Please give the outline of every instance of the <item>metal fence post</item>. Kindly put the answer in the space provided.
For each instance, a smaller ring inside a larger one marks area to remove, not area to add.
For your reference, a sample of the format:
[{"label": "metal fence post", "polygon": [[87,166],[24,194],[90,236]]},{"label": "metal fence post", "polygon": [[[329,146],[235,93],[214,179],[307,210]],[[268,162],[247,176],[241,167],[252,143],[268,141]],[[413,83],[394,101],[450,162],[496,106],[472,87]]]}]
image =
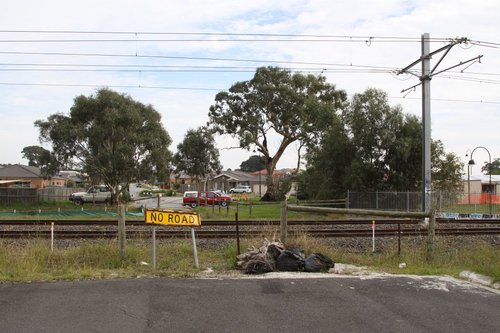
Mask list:
[{"label": "metal fence post", "polygon": [[118,217],[118,234],[120,250],[120,255],[122,260],[124,260],[126,256],[125,251],[125,239],[126,235],[125,230],[125,208],[124,204],[119,206]]},{"label": "metal fence post", "polygon": [[435,210],[431,208],[430,215],[428,229],[427,251],[427,255],[428,259],[432,259],[434,252],[434,248],[435,228]]},{"label": "metal fence post", "polygon": [[287,202],[285,199],[281,204],[281,209],[280,228],[280,238],[281,242],[285,244],[287,239]]}]

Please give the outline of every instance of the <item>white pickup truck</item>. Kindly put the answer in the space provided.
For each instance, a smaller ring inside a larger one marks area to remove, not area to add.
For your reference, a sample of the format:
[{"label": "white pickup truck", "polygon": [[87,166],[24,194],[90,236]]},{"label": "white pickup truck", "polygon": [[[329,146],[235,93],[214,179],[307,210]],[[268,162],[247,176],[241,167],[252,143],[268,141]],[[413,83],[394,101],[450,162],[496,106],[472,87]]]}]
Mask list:
[{"label": "white pickup truck", "polygon": [[85,203],[111,203],[111,191],[109,187],[105,185],[94,185],[89,188],[87,192],[75,192],[70,195],[69,200],[78,205],[82,205]]}]

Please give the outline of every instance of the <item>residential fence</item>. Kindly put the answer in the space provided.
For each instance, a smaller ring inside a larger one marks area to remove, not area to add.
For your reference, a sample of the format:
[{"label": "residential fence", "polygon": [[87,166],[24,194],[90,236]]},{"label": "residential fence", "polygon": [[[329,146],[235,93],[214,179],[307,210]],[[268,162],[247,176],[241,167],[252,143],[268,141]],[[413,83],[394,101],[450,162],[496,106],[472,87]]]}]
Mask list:
[{"label": "residential fence", "polygon": [[[348,191],[347,195],[346,206],[349,208],[383,210],[392,210],[412,212],[422,211],[423,196],[423,192],[358,192]],[[437,212],[476,213],[483,213],[496,214],[500,213],[500,195],[486,193],[448,192],[443,192],[439,191],[431,193],[432,206]]]},{"label": "residential fence", "polygon": [[4,204],[23,203],[35,203],[41,201],[53,201],[68,200],[71,193],[75,192],[86,191],[82,188],[51,187],[40,189],[34,188],[10,187],[8,188],[0,188],[0,203]]},{"label": "residential fence", "polygon": [[37,193],[39,201],[53,201],[68,200],[71,193],[78,192],[82,192],[87,191],[83,188],[78,188],[56,187],[47,187],[49,188],[38,189]]},{"label": "residential fence", "polygon": [[4,204],[23,203],[34,203],[38,201],[37,188],[12,188],[0,188],[0,203]]}]

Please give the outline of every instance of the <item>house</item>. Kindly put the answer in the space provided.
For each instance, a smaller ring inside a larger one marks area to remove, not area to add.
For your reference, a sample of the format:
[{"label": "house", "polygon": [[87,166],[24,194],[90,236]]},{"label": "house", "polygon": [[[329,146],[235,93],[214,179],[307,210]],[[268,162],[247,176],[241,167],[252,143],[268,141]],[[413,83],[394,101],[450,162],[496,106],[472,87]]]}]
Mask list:
[{"label": "house", "polygon": [[[467,178],[462,178],[463,190],[464,194],[459,203],[464,203],[476,204],[489,202],[491,193],[491,201],[496,203],[500,203],[500,175],[485,175],[482,174],[478,175],[471,175]],[[491,178],[491,184],[489,183]]]},{"label": "house", "polygon": [[[242,185],[250,186],[252,193],[262,196],[267,190],[266,180],[267,174],[267,170],[263,169],[252,173],[241,171],[230,171],[232,170],[223,171],[219,174],[207,179],[207,185],[208,189],[217,190],[221,190],[227,192],[232,188]],[[283,169],[274,171],[273,176],[274,181],[277,182],[282,178],[292,175],[292,169]]]},{"label": "house", "polygon": [[64,171],[60,171],[57,176],[66,180],[66,184],[71,187],[71,186],[77,188],[86,188],[88,183],[88,176],[78,171],[70,170],[66,170]]},{"label": "house", "polygon": [[40,169],[38,167],[16,164],[12,165],[4,165],[0,170],[0,187],[15,187],[38,188],[44,188],[48,186],[66,186],[66,179],[58,176],[52,177],[45,179],[41,173]]}]

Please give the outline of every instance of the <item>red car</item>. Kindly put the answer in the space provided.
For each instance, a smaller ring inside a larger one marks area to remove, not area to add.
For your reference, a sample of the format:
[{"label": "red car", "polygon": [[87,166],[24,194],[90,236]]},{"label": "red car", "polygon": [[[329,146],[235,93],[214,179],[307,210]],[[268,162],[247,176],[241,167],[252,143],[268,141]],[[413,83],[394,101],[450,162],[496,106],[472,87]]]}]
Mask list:
[{"label": "red car", "polygon": [[232,198],[229,196],[216,191],[199,192],[195,191],[185,191],[183,198],[183,205],[187,205],[194,208],[198,205],[219,205],[225,207],[231,202]]}]

